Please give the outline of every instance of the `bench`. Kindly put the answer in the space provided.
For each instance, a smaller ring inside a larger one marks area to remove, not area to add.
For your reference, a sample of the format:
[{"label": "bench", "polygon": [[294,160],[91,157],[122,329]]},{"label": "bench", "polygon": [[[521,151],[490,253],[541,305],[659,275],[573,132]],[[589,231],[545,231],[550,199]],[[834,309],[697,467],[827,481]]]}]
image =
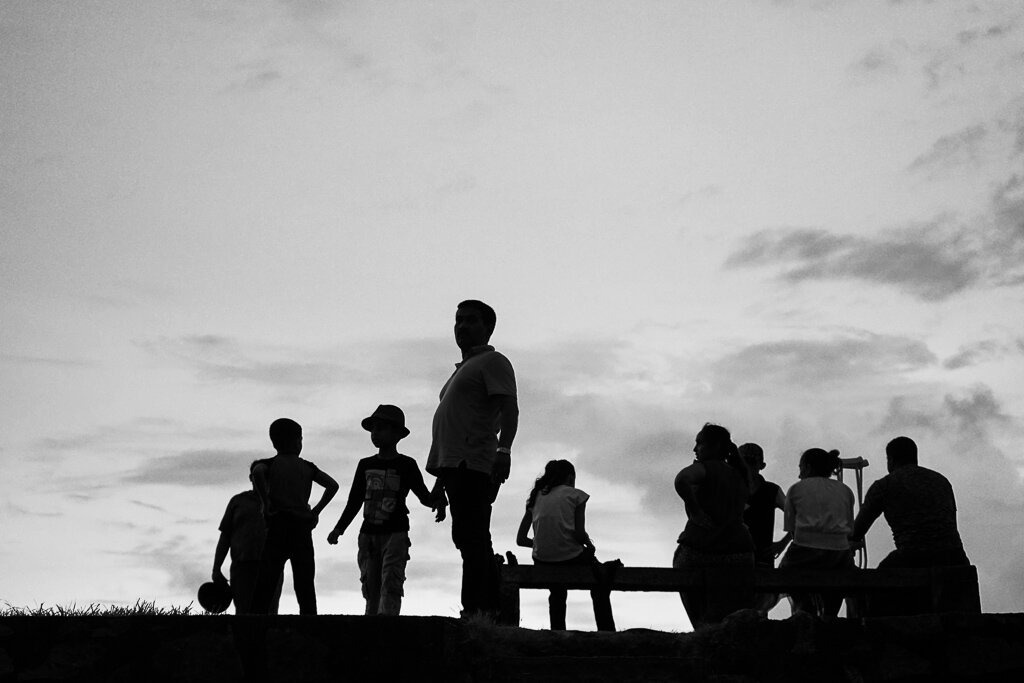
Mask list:
[{"label": "bench", "polygon": [[795,568],[742,570],[719,568],[713,570],[640,567],[619,567],[608,572],[603,580],[599,580],[591,567],[527,565],[511,563],[500,566],[502,622],[518,626],[520,622],[519,593],[520,589],[540,589],[563,588],[569,590],[607,589],[613,591],[674,592],[685,591],[701,592],[751,588],[758,593],[841,593],[847,601],[847,615],[855,618],[881,614],[879,607],[895,597],[901,600],[915,599],[920,612],[981,612],[977,573],[975,566],[902,569],[861,569],[839,572],[828,572]]}]

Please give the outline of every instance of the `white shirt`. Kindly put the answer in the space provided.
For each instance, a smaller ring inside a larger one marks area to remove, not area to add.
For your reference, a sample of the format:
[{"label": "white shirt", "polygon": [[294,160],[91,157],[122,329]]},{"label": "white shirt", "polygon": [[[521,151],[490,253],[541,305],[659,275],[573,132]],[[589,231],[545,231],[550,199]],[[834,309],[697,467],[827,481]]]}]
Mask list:
[{"label": "white shirt", "polygon": [[583,546],[574,538],[576,509],[590,498],[584,491],[565,485],[560,485],[551,489],[547,494],[539,492],[535,501],[532,515],[533,543],[533,560],[552,562],[568,560],[578,556],[583,552]]}]

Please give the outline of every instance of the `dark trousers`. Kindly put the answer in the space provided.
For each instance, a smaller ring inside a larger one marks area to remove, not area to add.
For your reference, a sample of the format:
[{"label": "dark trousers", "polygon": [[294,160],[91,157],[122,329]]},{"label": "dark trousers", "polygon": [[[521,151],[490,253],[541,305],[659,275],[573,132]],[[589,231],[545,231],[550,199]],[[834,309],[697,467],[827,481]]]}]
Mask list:
[{"label": "dark trousers", "polygon": [[[261,562],[257,560],[250,561],[232,561],[230,568],[230,583],[236,614],[247,614],[252,613],[252,602]],[[279,575],[276,587],[272,594],[268,609],[269,614],[277,614],[282,585],[283,576]]]},{"label": "dark trousers", "polygon": [[[616,631],[610,600],[610,590],[595,590],[590,591],[597,628],[600,631]],[[549,596],[549,606],[550,626],[551,630],[566,630],[567,589],[551,589]],[[591,552],[584,552],[574,558],[557,562],[547,562],[535,560],[535,564],[542,564],[555,566],[578,565],[585,565],[599,567],[600,563]]]},{"label": "dark trousers", "polygon": [[309,520],[297,519],[280,514],[269,517],[267,523],[267,534],[253,597],[252,611],[257,614],[268,614],[274,591],[283,571],[285,562],[291,563],[295,593],[301,615],[316,615],[317,609],[314,582],[315,567],[312,534]]},{"label": "dark trousers", "polygon": [[[806,568],[827,571],[850,571],[856,568],[852,549],[826,549],[812,548],[792,543],[780,563],[780,568]],[[837,617],[845,596],[841,593],[828,593],[824,594],[795,592],[790,594],[793,610],[805,612],[822,617]]]},{"label": "dark trousers", "polygon": [[[954,548],[929,551],[919,551],[895,549],[878,564],[878,569],[897,568],[916,568],[969,566],[970,562],[962,548]],[[905,592],[879,596],[869,596],[867,608],[869,616],[899,616],[929,613],[933,611],[930,595]],[[943,592],[939,605],[935,606],[940,611],[961,611],[964,599],[970,602],[970,595],[965,595],[963,586],[948,586]]]},{"label": "dark trousers", "polygon": [[461,553],[463,565],[461,596],[464,616],[479,613],[497,613],[499,606],[499,580],[498,567],[495,561],[490,531],[492,506],[500,486],[492,482],[490,475],[468,469],[464,464],[457,468],[443,468],[440,475],[449,501],[453,542]]}]

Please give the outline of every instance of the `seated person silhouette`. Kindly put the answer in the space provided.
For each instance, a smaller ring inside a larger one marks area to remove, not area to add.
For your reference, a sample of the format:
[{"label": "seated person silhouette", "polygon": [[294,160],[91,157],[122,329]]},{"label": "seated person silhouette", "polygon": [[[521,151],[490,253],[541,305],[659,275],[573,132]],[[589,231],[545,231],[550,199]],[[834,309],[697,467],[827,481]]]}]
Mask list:
[{"label": "seated person silhouette", "polygon": [[[533,561],[539,565],[580,565],[593,567],[599,572],[600,563],[596,558],[594,544],[586,530],[585,511],[590,495],[575,487],[576,475],[574,466],[568,460],[552,460],[547,463],[543,474],[537,479],[528,497],[525,511],[517,535],[517,545],[533,548]],[[590,591],[597,628],[601,631],[616,631],[610,599],[610,591],[603,588]],[[549,598],[550,630],[566,630],[567,590],[563,588],[551,588]],[[532,528],[533,537],[528,536]]]},{"label": "seated person silhouette", "polygon": [[[918,465],[918,451],[916,443],[907,436],[898,436],[886,445],[886,459],[888,474],[871,485],[855,521],[851,541],[855,545],[863,544],[865,535],[877,518],[883,515],[891,530],[895,549],[878,564],[879,569],[963,566],[969,565],[957,527],[955,498],[951,484],[942,474]],[[876,600],[870,604],[871,615],[902,614],[928,610],[921,600],[909,598],[886,605]]]},{"label": "seated person silhouette", "polygon": [[[853,525],[854,494],[846,485],[830,477],[840,467],[839,452],[813,448],[803,452],[799,462],[799,481],[790,488],[786,495],[783,527],[793,536],[793,541],[780,563],[780,568],[805,568],[830,571],[853,570],[855,565],[849,538]],[[821,617],[836,617],[843,600],[843,595],[825,595],[793,592],[790,596],[794,612],[801,611]]]}]

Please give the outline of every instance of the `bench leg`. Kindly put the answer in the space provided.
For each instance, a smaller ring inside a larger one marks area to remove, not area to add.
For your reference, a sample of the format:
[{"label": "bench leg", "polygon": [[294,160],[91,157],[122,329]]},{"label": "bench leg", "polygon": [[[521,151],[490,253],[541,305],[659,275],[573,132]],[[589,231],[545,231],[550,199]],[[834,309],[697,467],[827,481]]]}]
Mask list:
[{"label": "bench leg", "polygon": [[520,607],[519,584],[516,582],[502,581],[499,590],[499,615],[498,622],[504,625],[520,626]]}]

